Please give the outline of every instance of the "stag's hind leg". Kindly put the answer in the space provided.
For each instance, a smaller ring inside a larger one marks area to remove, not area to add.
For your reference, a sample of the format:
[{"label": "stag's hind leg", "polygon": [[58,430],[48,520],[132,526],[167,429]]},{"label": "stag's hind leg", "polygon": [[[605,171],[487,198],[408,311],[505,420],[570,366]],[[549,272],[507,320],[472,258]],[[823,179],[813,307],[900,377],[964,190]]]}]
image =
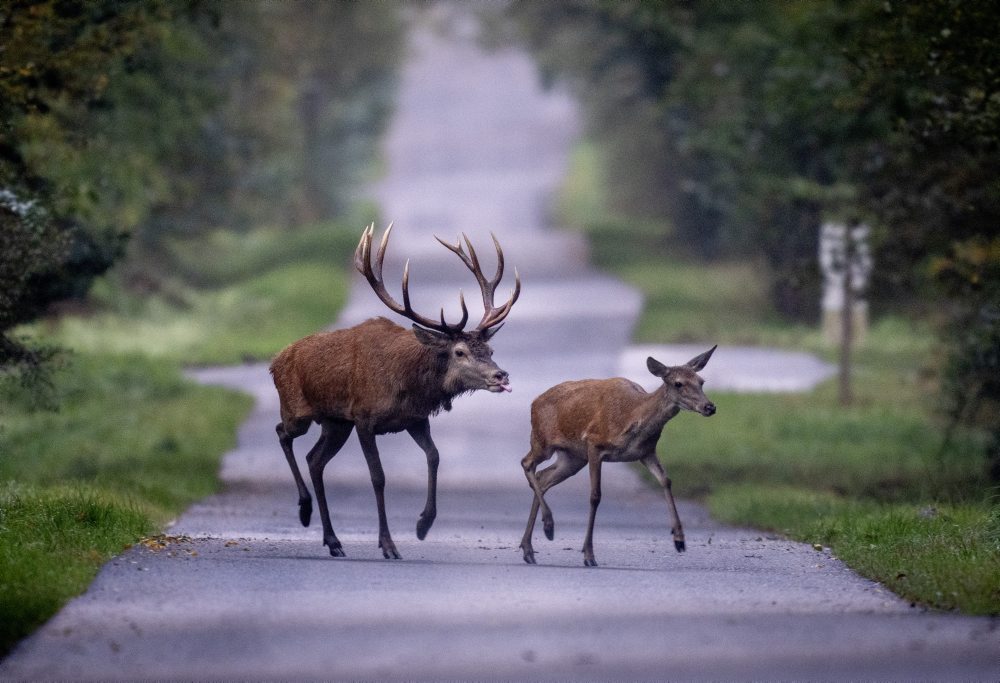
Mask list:
[{"label": "stag's hind leg", "polygon": [[[276,429],[280,444],[290,468],[298,490],[299,498],[299,515],[302,525],[308,527],[311,521],[312,507],[312,499],[295,460],[292,444],[293,440],[307,432],[311,423],[310,420],[291,421],[287,426],[284,421],[277,424]],[[323,441],[321,437],[314,449]]]},{"label": "stag's hind leg", "polygon": [[558,454],[556,463],[546,468],[536,475],[535,470],[537,465],[550,457],[554,449],[548,449],[547,453],[543,451],[537,451],[533,450],[521,461],[526,477],[535,494],[533,498],[526,529],[520,546],[526,563],[535,564],[535,560],[532,542],[533,530],[539,508],[542,508],[543,526],[546,537],[552,541],[554,537],[554,522],[550,508],[544,499],[544,492],[578,472],[586,462],[561,451]]},{"label": "stag's hind leg", "polygon": [[358,434],[359,440],[368,465],[376,500],[379,520],[379,545],[386,559],[401,559],[389,532],[384,498],[385,478],[375,440],[375,436],[370,432],[359,429]]},{"label": "stag's hind leg", "polygon": [[337,453],[343,445],[353,429],[353,422],[338,421],[323,421],[322,426],[323,431],[320,439],[307,456],[307,461],[314,490],[318,501],[323,531],[323,544],[327,546],[331,555],[335,557],[344,557],[345,555],[340,542],[334,533],[330,517],[323,479],[323,472],[326,465]]}]

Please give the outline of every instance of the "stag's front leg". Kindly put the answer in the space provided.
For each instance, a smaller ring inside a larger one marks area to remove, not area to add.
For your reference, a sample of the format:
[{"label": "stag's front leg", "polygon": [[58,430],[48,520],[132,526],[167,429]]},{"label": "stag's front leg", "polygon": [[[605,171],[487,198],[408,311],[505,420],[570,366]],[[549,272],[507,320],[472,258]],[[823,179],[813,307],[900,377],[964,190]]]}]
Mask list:
[{"label": "stag's front leg", "polygon": [[671,517],[672,525],[671,533],[674,541],[675,549],[679,552],[685,552],[685,539],[683,530],[672,494],[672,485],[655,453],[641,459],[642,462],[661,485]]},{"label": "stag's front leg", "polygon": [[436,499],[437,473],[439,461],[438,451],[431,438],[429,420],[425,419],[407,429],[408,433],[425,453],[427,459],[428,473],[428,480],[427,497],[424,509],[419,516],[416,527],[416,534],[419,540],[423,540],[436,519]]},{"label": "stag's front leg", "polygon": [[367,462],[376,499],[379,521],[379,545],[386,559],[401,559],[389,532],[384,498],[385,478],[374,436],[371,432],[358,428],[358,434],[362,449]]},{"label": "stag's front leg", "polygon": [[330,517],[323,479],[323,474],[325,467],[341,448],[345,442],[353,428],[352,422],[323,422],[321,438],[306,457],[307,463],[319,507],[323,531],[323,542],[328,548],[332,557],[345,557],[341,543],[334,533]]}]

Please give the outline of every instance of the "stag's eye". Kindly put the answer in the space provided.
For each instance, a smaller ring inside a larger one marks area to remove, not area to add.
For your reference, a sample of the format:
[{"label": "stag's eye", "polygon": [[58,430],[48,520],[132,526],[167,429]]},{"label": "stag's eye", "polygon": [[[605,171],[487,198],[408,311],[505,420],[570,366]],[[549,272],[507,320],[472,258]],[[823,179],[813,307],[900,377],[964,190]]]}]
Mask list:
[{"label": "stag's eye", "polygon": [[464,351],[460,349],[456,349],[455,352],[455,356],[458,357],[462,357],[466,356]]},{"label": "stag's eye", "polygon": [[675,388],[680,389],[683,387],[683,382],[679,381],[676,381],[674,384]]}]

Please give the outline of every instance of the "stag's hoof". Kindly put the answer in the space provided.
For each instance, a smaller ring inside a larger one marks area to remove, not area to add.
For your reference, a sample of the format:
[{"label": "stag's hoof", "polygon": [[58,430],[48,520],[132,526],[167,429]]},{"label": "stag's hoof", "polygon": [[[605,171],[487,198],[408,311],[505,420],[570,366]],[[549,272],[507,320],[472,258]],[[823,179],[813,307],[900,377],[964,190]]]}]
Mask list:
[{"label": "stag's hoof", "polygon": [[305,498],[299,500],[299,518],[301,523],[304,527],[308,527],[311,521],[312,507],[312,502],[311,498]]},{"label": "stag's hoof", "polygon": [[329,549],[330,555],[333,557],[347,557],[340,543],[338,542],[334,542],[332,543],[326,543]]},{"label": "stag's hoof", "polygon": [[416,525],[416,535],[419,540],[424,540],[436,517],[435,515],[427,515],[421,514]]},{"label": "stag's hoof", "polygon": [[593,556],[585,557],[584,561],[584,565],[588,567],[597,567],[598,564]]},{"label": "stag's hoof", "polygon": [[554,540],[554,521],[551,517],[549,518],[543,518],[543,530],[545,535],[548,540]]},{"label": "stag's hoof", "polygon": [[389,540],[382,540],[379,542],[379,546],[382,550],[385,559],[402,559],[393,542],[390,538]]},{"label": "stag's hoof", "polygon": [[674,540],[675,548],[677,552],[685,552],[686,548],[684,540]]}]

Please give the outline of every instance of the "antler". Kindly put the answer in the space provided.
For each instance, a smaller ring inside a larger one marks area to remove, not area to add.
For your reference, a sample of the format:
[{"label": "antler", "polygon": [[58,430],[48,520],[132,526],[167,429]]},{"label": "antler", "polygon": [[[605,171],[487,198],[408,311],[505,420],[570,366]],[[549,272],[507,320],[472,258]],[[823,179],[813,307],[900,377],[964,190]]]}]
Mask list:
[{"label": "antler", "polygon": [[[395,301],[385,288],[382,276],[382,268],[389,236],[393,227],[391,222],[383,235],[373,264],[371,257],[371,250],[374,228],[373,222],[363,232],[355,254],[355,266],[367,280],[380,300],[393,311],[424,327],[446,333],[461,332],[468,320],[468,310],[460,290],[461,320],[456,324],[449,324],[445,320],[443,307],[440,314],[440,322],[421,316],[412,309],[408,292],[409,260],[405,263],[402,282],[403,306]],[[515,267],[515,288],[508,302],[497,309],[494,305],[494,293],[503,275],[504,259],[502,250],[495,236],[491,233],[497,254],[497,270],[493,280],[487,280],[483,273],[476,254],[467,236],[463,234],[468,250],[467,254],[460,243],[453,246],[438,238],[439,242],[458,256],[474,275],[479,283],[484,305],[484,315],[475,331],[486,331],[503,323],[520,293],[520,279]]]},{"label": "antler", "polygon": [[462,294],[460,291],[460,302],[462,310],[462,320],[456,324],[448,324],[445,320],[443,307],[440,314],[440,323],[417,313],[412,309],[408,290],[409,260],[405,263],[402,282],[403,306],[396,302],[386,289],[382,277],[382,268],[387,244],[393,226],[391,222],[383,235],[373,266],[371,259],[371,248],[374,231],[374,221],[363,232],[355,254],[355,266],[367,280],[380,300],[393,311],[426,328],[445,333],[453,333],[462,331],[468,319],[468,311]]},{"label": "antler", "polygon": [[515,288],[508,302],[497,309],[494,305],[494,298],[495,290],[502,278],[504,267],[504,256],[499,243],[494,234],[490,232],[497,254],[497,270],[493,279],[487,280],[479,263],[478,258],[469,238],[463,232],[462,236],[468,249],[468,254],[463,248],[460,239],[455,246],[435,237],[441,244],[457,255],[475,276],[479,284],[483,298],[484,310],[484,316],[475,330],[484,331],[503,323],[520,294],[520,281],[518,272],[515,267]]}]

